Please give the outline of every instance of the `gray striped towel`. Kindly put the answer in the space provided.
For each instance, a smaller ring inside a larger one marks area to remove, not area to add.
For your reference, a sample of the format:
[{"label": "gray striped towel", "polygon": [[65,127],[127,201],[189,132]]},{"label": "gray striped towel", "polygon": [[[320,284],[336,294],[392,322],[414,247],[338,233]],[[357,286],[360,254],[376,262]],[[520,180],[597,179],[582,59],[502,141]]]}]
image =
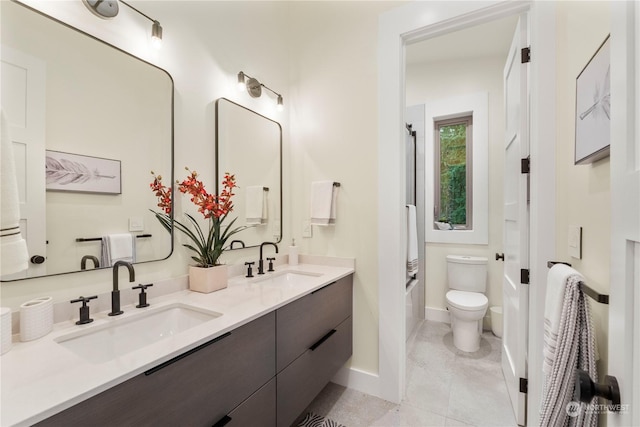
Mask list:
[{"label": "gray striped towel", "polygon": [[[557,265],[551,269],[547,286],[547,298],[545,312],[544,360],[543,367],[545,378],[541,411],[540,426],[547,427],[575,426],[594,427],[598,426],[598,415],[592,411],[587,410],[586,404],[581,404],[578,411],[567,411],[568,406],[574,397],[575,372],[577,368],[588,371],[593,381],[597,380],[595,335],[588,301],[581,289],[580,283],[584,279],[576,271],[567,266]],[[553,298],[561,297],[559,305]],[[558,283],[559,278],[564,279],[564,283]],[[557,285],[564,291],[558,293]]]}]

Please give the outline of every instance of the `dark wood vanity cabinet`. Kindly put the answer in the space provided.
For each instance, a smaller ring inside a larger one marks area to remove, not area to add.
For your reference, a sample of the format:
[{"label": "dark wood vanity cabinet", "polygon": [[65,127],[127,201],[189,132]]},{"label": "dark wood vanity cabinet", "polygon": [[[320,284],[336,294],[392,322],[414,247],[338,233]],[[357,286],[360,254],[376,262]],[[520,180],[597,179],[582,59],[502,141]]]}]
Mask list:
[{"label": "dark wood vanity cabinet", "polygon": [[55,415],[36,425],[42,426],[188,426],[267,427],[291,425],[352,354],[352,274],[229,332]]},{"label": "dark wood vanity cabinet", "polygon": [[276,315],[277,357],[277,427],[289,427],[352,355],[352,275],[349,275],[277,310]]},{"label": "dark wood vanity cabinet", "polygon": [[270,313],[152,369],[53,416],[37,425],[47,426],[203,426],[210,427],[226,417],[240,404],[275,376],[275,313]]}]

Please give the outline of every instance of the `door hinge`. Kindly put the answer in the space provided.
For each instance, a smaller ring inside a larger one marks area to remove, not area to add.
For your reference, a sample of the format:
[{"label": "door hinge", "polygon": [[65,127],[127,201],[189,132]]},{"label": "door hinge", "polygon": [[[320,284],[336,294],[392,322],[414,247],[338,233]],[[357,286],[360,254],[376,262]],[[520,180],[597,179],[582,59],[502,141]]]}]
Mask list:
[{"label": "door hinge", "polygon": [[519,391],[522,393],[528,393],[528,379],[524,378],[519,378]]},{"label": "door hinge", "polygon": [[522,284],[529,284],[530,282],[530,274],[529,269],[521,269],[521,273],[520,282]]},{"label": "door hinge", "polygon": [[531,49],[530,47],[526,47],[521,49],[521,63],[529,63],[531,60]]},{"label": "door hinge", "polygon": [[526,174],[530,173],[530,157],[526,157],[528,158],[521,159],[521,172],[522,174]]}]

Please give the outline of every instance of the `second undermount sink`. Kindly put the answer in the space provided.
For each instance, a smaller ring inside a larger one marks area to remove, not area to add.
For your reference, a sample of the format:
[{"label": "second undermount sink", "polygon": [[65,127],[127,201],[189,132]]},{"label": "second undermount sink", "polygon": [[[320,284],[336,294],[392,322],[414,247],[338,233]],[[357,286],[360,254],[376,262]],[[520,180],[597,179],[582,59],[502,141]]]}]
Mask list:
[{"label": "second undermount sink", "polygon": [[175,335],[221,316],[221,313],[179,303],[149,309],[128,318],[110,320],[107,324],[101,325],[85,330],[76,331],[54,339],[57,343],[92,363],[103,363]]},{"label": "second undermount sink", "polygon": [[256,282],[261,285],[283,287],[295,287],[309,284],[315,281],[317,277],[322,276],[322,274],[312,272],[288,270],[289,271],[284,271],[272,273],[267,273],[264,278],[263,278]]}]

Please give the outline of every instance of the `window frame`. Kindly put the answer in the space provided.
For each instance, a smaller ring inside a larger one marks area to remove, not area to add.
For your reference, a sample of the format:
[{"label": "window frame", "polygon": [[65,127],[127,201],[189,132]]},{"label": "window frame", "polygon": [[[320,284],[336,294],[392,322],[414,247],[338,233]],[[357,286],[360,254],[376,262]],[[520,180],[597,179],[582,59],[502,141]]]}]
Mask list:
[{"label": "window frame", "polygon": [[[465,192],[466,198],[465,202],[466,220],[465,224],[450,224],[457,230],[473,230],[473,113],[468,114],[463,114],[458,117],[434,120],[434,155],[436,160],[434,163],[434,218],[439,219],[441,215],[441,154],[440,131],[441,127],[463,124],[465,125]],[[434,221],[433,228],[437,228]]]},{"label": "window frame", "polygon": [[[425,102],[425,165],[426,169],[424,190],[425,194],[425,243],[467,244],[484,245],[489,244],[489,110],[489,92],[481,91],[442,98],[431,99]],[[434,175],[433,170],[436,163],[434,145],[434,121],[461,117],[473,114],[473,123],[472,136],[473,140],[472,161],[473,168],[472,211],[473,230],[456,229],[450,230],[440,230],[433,227],[434,223],[438,218],[434,218]]]}]

